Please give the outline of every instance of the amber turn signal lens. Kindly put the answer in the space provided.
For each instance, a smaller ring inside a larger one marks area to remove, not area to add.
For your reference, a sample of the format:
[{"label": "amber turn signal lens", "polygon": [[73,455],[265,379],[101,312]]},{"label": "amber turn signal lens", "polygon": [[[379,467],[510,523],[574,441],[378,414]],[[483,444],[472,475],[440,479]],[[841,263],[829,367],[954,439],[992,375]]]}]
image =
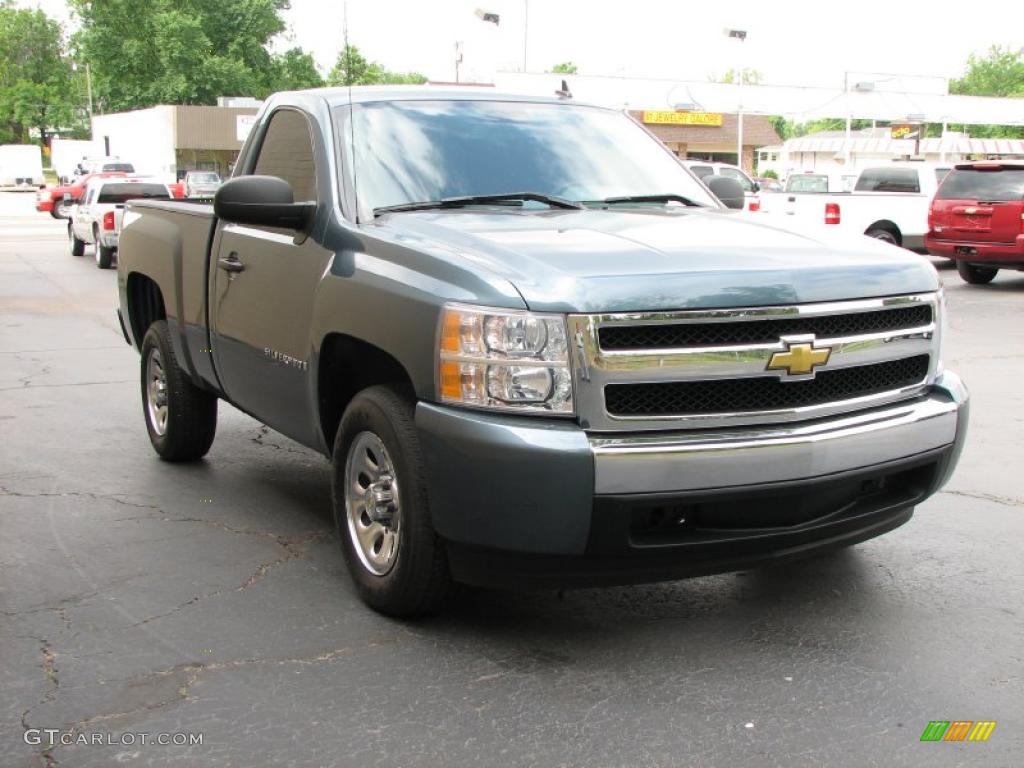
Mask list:
[{"label": "amber turn signal lens", "polygon": [[440,366],[440,377],[441,393],[443,397],[457,400],[461,399],[462,395],[460,368],[460,364],[455,362],[442,362]]},{"label": "amber turn signal lens", "polygon": [[458,312],[446,311],[442,322],[441,345],[442,352],[457,353],[460,351],[460,328],[461,320]]}]

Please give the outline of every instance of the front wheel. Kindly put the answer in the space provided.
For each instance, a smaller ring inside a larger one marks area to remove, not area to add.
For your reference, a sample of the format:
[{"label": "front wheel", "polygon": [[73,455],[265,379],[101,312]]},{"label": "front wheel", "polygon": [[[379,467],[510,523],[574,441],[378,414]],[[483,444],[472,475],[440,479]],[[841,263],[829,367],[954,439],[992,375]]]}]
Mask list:
[{"label": "front wheel", "polygon": [[190,461],[200,459],[208,452],[215,435],[217,416],[217,397],[194,385],[176,363],[166,321],[160,320],[150,325],[143,340],[141,360],[141,388],[143,409],[151,444],[161,458],[170,461]]},{"label": "front wheel", "polygon": [[976,266],[963,261],[958,260],[956,263],[958,273],[963,280],[970,284],[986,284],[991,282],[996,276],[998,272],[998,268]]},{"label": "front wheel", "polygon": [[56,219],[60,219],[65,218],[60,211],[58,205],[59,205],[57,201],[53,201],[50,208],[49,212],[52,218]]},{"label": "front wheel", "polygon": [[360,597],[373,609],[392,616],[416,616],[436,610],[450,593],[451,581],[443,545],[432,526],[427,495],[424,466],[413,416],[414,400],[404,389],[391,385],[369,387],[358,394],[346,409],[334,442],[332,496],[335,522],[346,563]]}]

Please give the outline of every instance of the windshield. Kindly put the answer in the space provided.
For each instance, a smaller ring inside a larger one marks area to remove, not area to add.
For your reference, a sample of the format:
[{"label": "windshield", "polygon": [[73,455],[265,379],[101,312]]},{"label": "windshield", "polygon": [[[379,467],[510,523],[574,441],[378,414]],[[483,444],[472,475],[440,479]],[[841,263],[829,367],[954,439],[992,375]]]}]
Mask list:
[{"label": "windshield", "polygon": [[717,206],[717,202],[658,142],[626,116],[618,112],[569,104],[472,101],[401,101],[355,105],[354,113],[355,176],[362,219],[377,208],[455,197],[530,192],[576,201],[596,201],[611,197],[665,194],[681,195],[698,203]]},{"label": "windshield", "polygon": [[219,182],[219,178],[216,173],[192,173],[188,175],[188,180],[193,183],[215,183]]},{"label": "windshield", "polygon": [[133,173],[134,169],[133,165],[129,163],[110,163],[102,165],[102,171],[107,172],[116,172]]},{"label": "windshield", "polygon": [[120,204],[132,199],[146,198],[171,199],[166,186],[159,184],[129,183],[117,183],[115,184],[104,184],[99,193],[97,202],[101,204]]},{"label": "windshield", "polygon": [[952,199],[999,202],[1024,200],[1024,168],[1018,169],[985,170],[957,169],[948,174],[936,195],[937,199]]}]

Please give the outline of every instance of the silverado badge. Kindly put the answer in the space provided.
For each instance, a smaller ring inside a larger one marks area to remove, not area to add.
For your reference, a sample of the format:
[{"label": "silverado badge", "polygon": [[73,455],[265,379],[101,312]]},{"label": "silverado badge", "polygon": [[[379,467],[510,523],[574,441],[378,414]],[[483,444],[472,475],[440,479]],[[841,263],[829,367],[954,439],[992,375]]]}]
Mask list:
[{"label": "silverado badge", "polygon": [[767,370],[783,370],[790,376],[805,376],[813,373],[815,367],[827,363],[832,351],[830,347],[816,348],[814,338],[809,341],[793,342],[782,339],[787,350],[776,352],[772,355],[767,366]]}]

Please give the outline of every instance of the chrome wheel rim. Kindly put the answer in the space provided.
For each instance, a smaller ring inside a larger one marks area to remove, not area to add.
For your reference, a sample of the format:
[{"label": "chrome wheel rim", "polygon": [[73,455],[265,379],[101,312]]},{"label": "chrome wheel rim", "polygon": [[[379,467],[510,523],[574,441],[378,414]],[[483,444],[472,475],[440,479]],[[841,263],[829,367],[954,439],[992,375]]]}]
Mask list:
[{"label": "chrome wheel rim", "polygon": [[154,348],[150,351],[146,367],[146,407],[147,417],[151,428],[157,435],[162,436],[166,433],[168,416],[167,379],[161,355],[158,349]]},{"label": "chrome wheel rim", "polygon": [[382,440],[373,432],[361,432],[353,440],[346,459],[345,476],[345,498],[348,533],[354,549],[364,568],[374,575],[384,576],[392,569],[397,559],[400,545],[401,508],[397,473]]}]

